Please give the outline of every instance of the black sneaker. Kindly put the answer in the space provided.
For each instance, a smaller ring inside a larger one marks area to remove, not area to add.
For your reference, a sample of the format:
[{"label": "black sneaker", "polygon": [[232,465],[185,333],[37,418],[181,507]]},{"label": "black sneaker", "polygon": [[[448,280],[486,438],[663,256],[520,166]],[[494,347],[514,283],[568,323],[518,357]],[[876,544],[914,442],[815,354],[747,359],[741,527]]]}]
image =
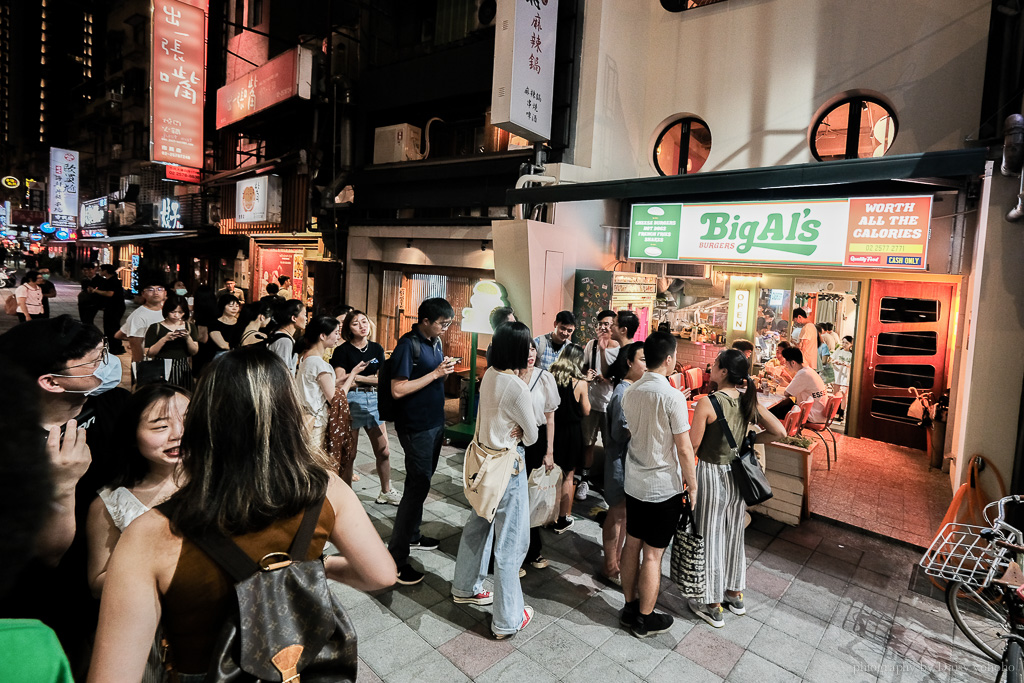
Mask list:
[{"label": "black sneaker", "polygon": [[638,613],[633,622],[630,629],[634,636],[641,638],[645,638],[651,635],[655,635],[669,630],[674,621],[673,617],[663,614],[652,612],[651,614],[645,615]]},{"label": "black sneaker", "polygon": [[418,541],[410,543],[410,550],[415,550],[430,551],[437,550],[439,546],[439,540],[428,537],[422,536]]},{"label": "black sneaker", "polygon": [[637,599],[631,602],[626,602],[624,608],[620,611],[619,620],[621,625],[627,628],[630,628],[639,614],[639,600]]},{"label": "black sneaker", "polygon": [[399,569],[396,581],[398,584],[405,585],[414,585],[423,581],[425,575],[422,573],[416,570],[410,565],[406,565]]},{"label": "black sneaker", "polygon": [[558,519],[553,526],[553,531],[557,534],[561,534],[570,529],[574,524],[574,519],[570,516],[566,516]]}]

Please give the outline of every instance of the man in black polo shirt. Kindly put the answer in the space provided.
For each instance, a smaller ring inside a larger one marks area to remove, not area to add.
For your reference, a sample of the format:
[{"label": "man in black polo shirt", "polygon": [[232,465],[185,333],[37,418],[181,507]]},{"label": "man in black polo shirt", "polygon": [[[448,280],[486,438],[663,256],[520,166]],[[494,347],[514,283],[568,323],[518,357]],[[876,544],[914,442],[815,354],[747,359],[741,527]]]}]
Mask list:
[{"label": "man in black polo shirt", "polygon": [[400,339],[391,356],[392,371],[391,390],[396,400],[396,431],[405,454],[406,476],[405,490],[397,511],[389,548],[398,569],[398,583],[408,585],[420,583],[425,575],[408,564],[410,549],[435,550],[439,541],[420,535],[423,505],[430,489],[430,483],[438,462],[445,427],[444,412],[444,379],[453,372],[456,360],[444,356],[439,337],[453,321],[454,311],[449,302],[442,298],[430,298],[419,305],[417,325]]}]

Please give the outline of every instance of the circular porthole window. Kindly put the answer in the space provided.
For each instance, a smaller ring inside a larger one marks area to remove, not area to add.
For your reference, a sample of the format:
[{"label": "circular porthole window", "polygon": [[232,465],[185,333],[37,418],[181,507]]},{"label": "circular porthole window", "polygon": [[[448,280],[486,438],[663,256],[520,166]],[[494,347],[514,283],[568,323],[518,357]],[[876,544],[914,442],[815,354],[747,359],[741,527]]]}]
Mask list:
[{"label": "circular porthole window", "polygon": [[869,96],[853,96],[843,98],[819,110],[810,132],[811,150],[816,159],[823,161],[861,158],[880,157],[888,151],[895,140],[898,130],[898,122],[892,107],[880,98]]},{"label": "circular porthole window", "polygon": [[712,139],[710,129],[704,121],[698,118],[690,116],[671,120],[662,130],[654,143],[653,156],[654,167],[660,175],[676,175],[698,172],[704,165],[711,151]]}]

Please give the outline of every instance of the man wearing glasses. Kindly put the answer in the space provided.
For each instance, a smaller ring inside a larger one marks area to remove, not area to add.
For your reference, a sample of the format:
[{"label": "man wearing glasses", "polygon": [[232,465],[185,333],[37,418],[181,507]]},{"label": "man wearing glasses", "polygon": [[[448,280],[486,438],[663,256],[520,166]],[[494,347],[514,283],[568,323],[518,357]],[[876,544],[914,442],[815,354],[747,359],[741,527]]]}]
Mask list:
[{"label": "man wearing glasses", "polygon": [[597,337],[589,341],[584,348],[585,369],[592,378],[589,385],[590,413],[583,418],[582,424],[584,444],[584,465],[576,491],[576,499],[582,501],[589,495],[589,471],[593,464],[595,447],[598,433],[602,435],[602,445],[606,439],[606,411],[614,388],[607,378],[609,368],[618,356],[619,345],[612,337],[612,328],[616,321],[616,312],[605,309],[598,314],[596,327]]},{"label": "man wearing glasses", "polygon": [[424,502],[430,489],[430,483],[437,466],[445,428],[444,403],[444,381],[454,370],[457,359],[444,356],[440,337],[453,322],[454,312],[450,303],[442,298],[430,298],[421,303],[418,310],[418,322],[409,333],[402,336],[389,359],[392,367],[391,391],[396,401],[396,431],[404,452],[406,471],[405,490],[397,511],[389,548],[398,569],[397,583],[411,586],[422,581],[425,575],[408,564],[410,550],[430,551],[438,549],[439,541],[421,535],[420,530]]},{"label": "man wearing glasses", "polygon": [[131,313],[116,335],[118,339],[129,341],[133,369],[135,363],[141,362],[144,358],[143,345],[145,334],[150,325],[160,322],[164,319],[162,308],[167,296],[166,286],[162,281],[151,279],[143,281],[140,286],[140,291],[142,298],[142,305]]},{"label": "man wearing glasses", "polygon": [[[116,472],[113,458],[118,416],[124,412],[129,394],[118,386],[122,373],[119,358],[109,353],[106,342],[97,327],[84,325],[65,314],[56,318],[29,321],[0,336],[0,364],[13,367],[29,375],[38,391],[32,396],[17,396],[18,401],[37,400],[41,424],[39,438],[47,450],[52,488],[51,514],[43,523],[33,559],[0,602],[0,618],[38,618],[56,631],[73,667],[83,664],[89,637],[96,625],[97,605],[86,582],[86,519],[89,506],[99,488],[108,483]],[[8,529],[12,533],[25,533],[26,529]]]}]

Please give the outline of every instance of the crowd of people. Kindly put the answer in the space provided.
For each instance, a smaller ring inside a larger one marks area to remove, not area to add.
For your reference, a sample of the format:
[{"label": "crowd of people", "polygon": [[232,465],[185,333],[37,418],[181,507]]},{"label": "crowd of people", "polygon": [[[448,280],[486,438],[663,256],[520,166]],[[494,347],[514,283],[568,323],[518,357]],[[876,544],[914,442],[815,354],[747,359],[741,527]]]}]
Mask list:
[{"label": "crowd of people", "polygon": [[[309,558],[319,557],[329,540],[338,551],[325,559],[326,576],[369,592],[424,581],[413,554],[438,550],[440,541],[422,534],[423,509],[441,453],[445,426],[445,381],[460,360],[446,355],[441,338],[456,318],[451,303],[440,297],[421,302],[416,321],[387,358],[365,313],[348,307],[309,317],[302,302],[273,292],[253,303],[243,304],[233,286],[188,296],[181,283],[140,282],[141,305],[123,323],[111,324],[117,307],[98,301],[104,291],[122,299],[114,272],[83,284],[82,318],[33,316],[0,337],[1,366],[25,392],[23,416],[35,427],[4,445],[1,471],[12,450],[28,451],[50,467],[28,468],[17,477],[36,494],[26,509],[8,510],[22,556],[0,576],[0,617],[39,618],[49,629],[36,630],[38,647],[66,653],[62,666],[98,681],[163,681],[169,663],[180,681],[203,680],[217,632],[231,606],[232,579],[193,542],[211,528],[232,539],[254,560],[286,547],[311,505],[318,515]],[[492,606],[491,634],[502,640],[529,626],[534,614],[521,589],[525,571],[546,569],[541,528],[530,526],[528,475],[559,468],[564,478],[551,533],[564,534],[573,527],[572,503],[600,491],[609,507],[603,521],[601,580],[621,588],[626,600],[619,621],[638,638],[669,629],[673,617],[656,611],[663,557],[687,504],[707,542],[706,594],[689,602],[692,612],[716,628],[724,625],[723,610],[744,614],[743,500],[730,475],[726,428],[739,435],[757,423],[764,441],[784,435],[778,418],[758,406],[748,356],[738,349],[724,350],[710,367],[720,414],[702,397],[690,421],[686,395],[668,383],[677,366],[675,337],[659,331],[636,343],[639,320],[631,310],[598,314],[595,339],[573,343],[576,321],[571,311],[558,312],[552,332],[535,336],[507,307],[491,313],[494,332],[480,386],[476,438],[486,448],[514,453],[514,466],[491,520],[472,513],[461,532],[451,589],[453,602]],[[398,506],[386,548],[351,487],[356,447],[363,430],[370,442],[380,483],[376,504]],[[401,493],[391,483],[390,444],[382,413],[386,404],[404,455],[405,483]],[[798,348],[783,349],[779,365],[800,386],[805,368]],[[116,347],[128,342],[134,391],[123,390]],[[595,445],[604,445],[603,478],[595,481]],[[92,324],[98,311],[104,312],[103,332]]]}]

